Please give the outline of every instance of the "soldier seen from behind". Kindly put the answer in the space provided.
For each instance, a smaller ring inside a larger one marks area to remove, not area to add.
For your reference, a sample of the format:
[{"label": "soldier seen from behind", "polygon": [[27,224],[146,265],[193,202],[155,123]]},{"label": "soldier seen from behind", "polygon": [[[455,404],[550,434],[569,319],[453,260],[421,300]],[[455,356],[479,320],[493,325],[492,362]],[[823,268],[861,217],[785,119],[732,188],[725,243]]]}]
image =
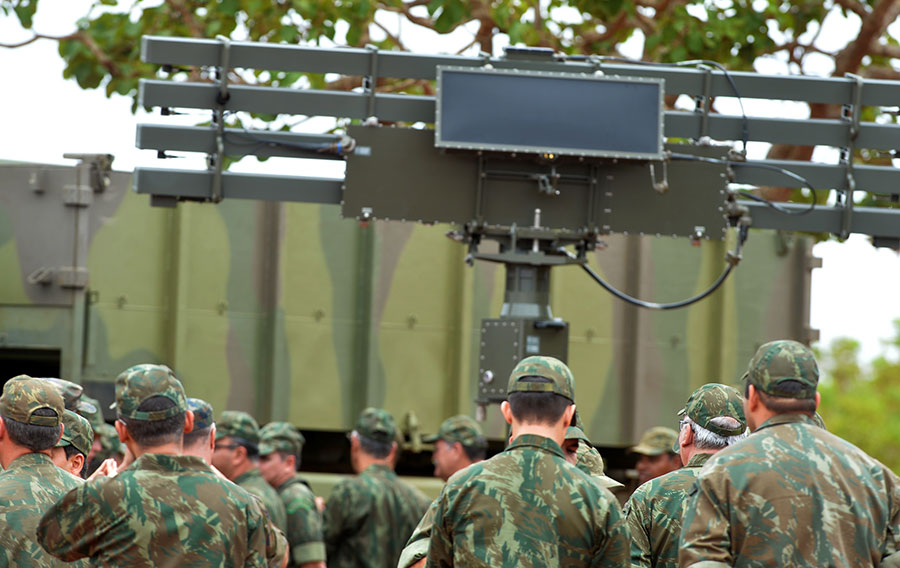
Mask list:
[{"label": "soldier seen from behind", "polygon": [[399,450],[396,439],[396,427],[393,417],[383,409],[367,408],[360,415],[353,430],[349,435],[351,447],[351,465],[357,476],[337,484],[327,502],[324,517],[324,533],[328,568],[393,568],[397,565],[402,549],[429,505],[429,499],[417,489],[400,480],[393,470],[394,456]]},{"label": "soldier seen from behind", "polygon": [[291,566],[306,568],[325,568],[325,548],[323,538],[321,515],[316,506],[315,495],[297,472],[299,468],[302,449],[305,439],[291,424],[284,422],[271,422],[260,430],[260,470],[265,480],[276,490],[284,505],[287,517],[287,536],[291,552]]},{"label": "soldier seen from behind", "polygon": [[682,416],[678,441],[683,468],[653,479],[637,488],[624,508],[632,536],[631,553],[631,567],[678,568],[678,546],[688,494],[701,468],[713,454],[747,437],[741,394],[735,387],[714,383],[701,386],[692,393],[685,406],[678,414]]},{"label": "soldier seen from behind", "polygon": [[259,427],[255,419],[246,412],[238,411],[224,411],[216,423],[215,446],[212,458],[212,464],[229,479],[261,500],[267,510],[272,521],[283,533],[287,533],[287,520],[284,506],[278,494],[263,478],[259,468]]},{"label": "soldier seen from behind", "polygon": [[744,376],[744,411],[752,433],[748,438],[715,454],[700,472],[683,522],[679,558],[680,566],[726,567],[778,566],[900,566],[900,477],[853,445],[817,426],[813,419],[819,401],[817,364],[810,349],[796,341],[780,340],[759,347]]},{"label": "soldier seen from behind", "polygon": [[[432,460],[435,466],[434,475],[446,482],[455,473],[486,458],[487,441],[478,422],[468,415],[458,415],[446,419],[441,425],[437,435],[423,437],[424,442],[435,444]],[[432,530],[437,502],[435,501],[429,507],[417,526],[402,552],[397,568],[424,567]]]},{"label": "soldier seen from behind", "polygon": [[235,492],[231,483],[218,477],[201,458],[181,455],[183,433],[193,428],[193,414],[188,411],[183,387],[169,368],[159,365],[137,365],[121,373],[116,380],[116,431],[137,459],[117,476],[88,481],[68,493],[45,513],[38,528],[38,542],[51,554],[66,561],[90,557],[93,565],[109,567],[179,567],[183,566],[266,567],[266,515],[248,495]]},{"label": "soldier seen from behind", "polygon": [[61,497],[81,483],[76,478],[54,464],[51,458],[52,450],[61,437],[64,402],[56,387],[47,381],[20,375],[7,381],[0,397],[0,463],[4,469],[0,476],[0,565],[14,567],[87,566],[83,563],[67,564],[46,553],[37,542],[37,528],[42,515]]},{"label": "soldier seen from behind", "polygon": [[652,479],[678,469],[682,467],[681,459],[673,449],[678,437],[678,433],[668,427],[654,427],[645,431],[637,445],[628,449],[629,453],[639,454],[635,468],[638,473],[638,483],[642,484]]},{"label": "soldier seen from behind", "polygon": [[567,430],[566,438],[562,447],[567,461],[592,477],[597,484],[613,492],[624,487],[623,484],[605,474],[603,458],[594,447],[581,428],[571,425]]},{"label": "soldier seen from behind", "polygon": [[90,452],[94,436],[92,427],[87,419],[66,408],[62,420],[64,427],[63,435],[51,452],[51,459],[59,467],[79,478],[85,478],[87,462],[87,456]]},{"label": "soldier seen from behind", "polygon": [[532,356],[523,360],[513,369],[508,384],[508,400],[501,403],[501,411],[506,421],[512,425],[512,441],[505,451],[490,459],[471,466],[451,477],[439,496],[427,563],[427,567],[549,566],[623,566],[628,558],[629,534],[619,504],[610,492],[596,484],[591,477],[566,461],[561,446],[575,414],[574,378],[565,363],[551,357]]}]

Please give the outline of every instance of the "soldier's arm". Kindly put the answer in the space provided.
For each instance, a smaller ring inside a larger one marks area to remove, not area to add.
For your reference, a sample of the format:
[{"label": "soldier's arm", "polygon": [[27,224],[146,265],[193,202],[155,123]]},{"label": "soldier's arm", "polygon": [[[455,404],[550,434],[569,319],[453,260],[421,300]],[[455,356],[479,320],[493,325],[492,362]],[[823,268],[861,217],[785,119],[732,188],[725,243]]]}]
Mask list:
[{"label": "soldier's arm", "polygon": [[334,489],[326,504],[323,520],[323,536],[325,544],[327,558],[335,556],[336,552],[340,547],[350,521],[348,517],[352,513],[354,505],[352,501],[352,491],[348,483],[344,482],[337,485]]},{"label": "soldier's arm", "polygon": [[45,512],[37,528],[37,541],[49,554],[68,562],[91,556],[95,544],[105,531],[109,520],[115,518],[114,507],[100,500],[92,484],[87,483],[72,490]]},{"label": "soldier's arm", "polygon": [[717,495],[714,489],[714,482],[707,477],[701,475],[690,490],[679,545],[679,565],[688,568],[723,568],[733,565],[730,542],[728,505],[723,498]]},{"label": "soldier's arm", "polygon": [[418,566],[428,556],[428,548],[433,528],[433,524],[437,505],[437,499],[431,503],[413,533],[402,552],[398,564],[398,568],[413,568]]},{"label": "soldier's arm", "polygon": [[448,486],[445,486],[435,503],[433,527],[428,545],[426,568],[453,566],[453,545],[451,520],[447,518],[448,496]]},{"label": "soldier's arm", "polygon": [[885,467],[888,484],[890,503],[887,536],[881,566],[887,568],[900,568],[900,479]]},{"label": "soldier's arm", "polygon": [[651,568],[652,562],[650,536],[649,532],[651,520],[645,499],[646,495],[639,487],[625,505],[624,510],[627,524],[631,534],[630,555],[631,568]]},{"label": "soldier's arm", "polygon": [[288,535],[291,546],[291,556],[293,563],[304,568],[324,568],[326,556],[325,545],[323,539],[322,519],[317,507],[312,493],[298,492],[286,504],[286,509],[288,525]]},{"label": "soldier's arm", "polygon": [[605,488],[600,488],[603,494],[600,499],[606,502],[606,507],[597,507],[598,515],[594,522],[598,540],[602,545],[595,555],[591,562],[591,567],[617,567],[628,566],[630,555],[630,548],[631,534],[624,514],[615,496]]}]

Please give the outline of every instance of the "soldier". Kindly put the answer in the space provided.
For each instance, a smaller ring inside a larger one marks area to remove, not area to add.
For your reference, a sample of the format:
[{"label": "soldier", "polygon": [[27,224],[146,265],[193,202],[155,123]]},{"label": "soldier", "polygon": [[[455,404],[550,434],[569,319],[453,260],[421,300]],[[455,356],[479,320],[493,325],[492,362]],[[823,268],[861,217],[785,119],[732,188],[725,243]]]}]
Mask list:
[{"label": "soldier", "polygon": [[383,409],[367,408],[361,414],[354,429],[349,435],[351,446],[351,465],[357,477],[338,483],[327,502],[324,518],[324,535],[329,568],[360,567],[393,567],[397,565],[402,548],[428,507],[430,501],[421,492],[398,479],[391,466],[398,447],[395,440],[396,430],[394,419]]},{"label": "soldier", "polygon": [[676,470],[682,466],[680,458],[673,448],[678,438],[678,433],[670,428],[662,427],[654,427],[645,431],[638,444],[632,447],[628,451],[639,455],[635,468],[638,473],[638,483],[642,484],[654,478]]},{"label": "soldier", "polygon": [[653,567],[678,568],[678,543],[688,494],[701,468],[714,453],[747,437],[741,393],[733,387],[711,382],[694,391],[678,415],[683,417],[678,442],[683,468],[658,477],[640,486],[632,495],[625,507],[625,513],[632,536],[631,553],[631,567]]},{"label": "soldier", "polygon": [[623,484],[605,474],[603,460],[600,454],[593,446],[581,428],[571,425],[567,430],[566,438],[562,447],[567,461],[592,477],[597,484],[611,491],[622,488]]},{"label": "soldier", "polygon": [[66,408],[62,420],[64,430],[61,438],[51,452],[51,459],[59,467],[79,478],[85,478],[87,456],[90,451],[94,436],[92,427],[87,419]]},{"label": "soldier", "polygon": [[287,535],[291,551],[292,565],[305,568],[325,568],[325,549],[322,530],[322,518],[316,506],[315,496],[308,486],[297,473],[299,467],[304,438],[291,424],[284,422],[271,422],[260,430],[260,471],[267,482],[276,490],[284,505],[287,516]]},{"label": "soldier", "polygon": [[818,405],[818,367],[809,348],[795,341],[781,340],[764,344],[754,355],[744,376],[744,411],[752,434],[745,440],[721,451],[708,461],[696,481],[684,519],[679,556],[680,566],[900,566],[900,479],[886,467],[851,444],[815,425],[812,417]]},{"label": "soldier", "polygon": [[89,481],[71,491],[46,512],[38,528],[38,542],[52,555],[67,561],[90,557],[94,564],[111,567],[192,566],[266,566],[266,516],[253,499],[235,491],[199,458],[181,455],[183,433],[193,428],[193,414],[189,412],[181,383],[167,367],[158,365],[137,365],[121,373],[116,380],[116,430],[137,460],[115,477]]},{"label": "soldier", "polygon": [[278,494],[263,478],[259,469],[259,425],[248,413],[240,411],[224,411],[220,419],[216,424],[215,447],[211,463],[229,479],[261,500],[265,506],[273,523],[283,532],[287,532],[287,522],[285,508]]},{"label": "soldier", "polygon": [[508,400],[500,404],[505,421],[512,424],[513,441],[503,453],[459,472],[450,479],[439,497],[427,563],[427,567],[442,566],[621,566],[627,561],[629,533],[620,508],[612,494],[599,486],[586,474],[567,462],[561,448],[575,411],[574,380],[568,366],[551,357],[532,356],[522,360],[512,372],[508,384]]},{"label": "soldier", "polygon": [[[458,415],[449,418],[442,423],[437,435],[423,437],[423,441],[435,444],[432,460],[435,467],[434,475],[446,481],[456,472],[484,459],[486,454],[487,442],[477,421],[466,415]],[[433,502],[419,522],[401,554],[398,568],[404,568],[424,566],[433,525],[436,502]]]},{"label": "soldier", "polygon": [[21,375],[7,381],[0,397],[0,462],[5,470],[0,475],[0,566],[42,567],[69,566],[46,553],[38,544],[36,534],[41,515],[69,490],[79,485],[78,480],[55,465],[50,457],[51,451],[60,438],[64,402],[56,387],[43,380]]}]

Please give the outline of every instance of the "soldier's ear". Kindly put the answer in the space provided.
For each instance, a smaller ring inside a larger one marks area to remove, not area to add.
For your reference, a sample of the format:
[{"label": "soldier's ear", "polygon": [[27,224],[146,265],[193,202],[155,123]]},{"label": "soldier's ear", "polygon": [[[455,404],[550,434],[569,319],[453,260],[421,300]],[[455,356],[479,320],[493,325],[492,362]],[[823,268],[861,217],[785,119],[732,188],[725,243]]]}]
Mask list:
[{"label": "soldier's ear", "polygon": [[817,410],[820,404],[820,395],[817,391],[815,395],[816,406],[816,410]]},{"label": "soldier's ear", "polygon": [[185,413],[185,424],[184,433],[188,433],[192,431],[194,426],[194,412],[188,409]]},{"label": "soldier's ear", "polygon": [[500,405],[501,414],[502,414],[505,420],[508,424],[512,424],[513,417],[510,406],[508,401],[502,401]]}]

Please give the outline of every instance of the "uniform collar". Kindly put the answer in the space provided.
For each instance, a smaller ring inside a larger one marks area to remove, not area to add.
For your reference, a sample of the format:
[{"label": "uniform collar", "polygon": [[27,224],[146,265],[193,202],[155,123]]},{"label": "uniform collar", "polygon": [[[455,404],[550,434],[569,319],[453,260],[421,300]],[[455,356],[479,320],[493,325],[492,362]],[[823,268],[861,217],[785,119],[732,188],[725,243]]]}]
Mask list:
[{"label": "uniform collar", "polygon": [[27,467],[42,464],[46,464],[55,465],[47,454],[36,452],[24,454],[14,459],[4,471],[9,471],[21,467]]},{"label": "uniform collar", "polygon": [[361,473],[376,476],[389,476],[396,475],[393,469],[387,465],[379,463],[374,463],[370,465]]},{"label": "uniform collar", "polygon": [[757,428],[756,432],[765,428],[782,424],[787,424],[798,423],[807,424],[815,426],[815,424],[811,417],[803,413],[787,413],[776,415],[767,420]]},{"label": "uniform collar", "polygon": [[698,468],[703,466],[714,454],[706,453],[695,453],[689,460],[685,467],[694,468],[694,467]]},{"label": "uniform collar", "polygon": [[251,479],[258,478],[262,478],[261,472],[258,467],[255,467],[245,472],[233,480],[234,483],[240,485],[241,483]]},{"label": "uniform collar", "polygon": [[208,465],[203,459],[196,456],[146,453],[137,458],[129,468],[150,470],[169,471],[185,471],[195,469],[210,469]]},{"label": "uniform collar", "polygon": [[565,455],[559,445],[554,441],[545,437],[533,434],[523,434],[516,438],[505,451],[526,447],[534,447],[555,454],[564,459]]}]

